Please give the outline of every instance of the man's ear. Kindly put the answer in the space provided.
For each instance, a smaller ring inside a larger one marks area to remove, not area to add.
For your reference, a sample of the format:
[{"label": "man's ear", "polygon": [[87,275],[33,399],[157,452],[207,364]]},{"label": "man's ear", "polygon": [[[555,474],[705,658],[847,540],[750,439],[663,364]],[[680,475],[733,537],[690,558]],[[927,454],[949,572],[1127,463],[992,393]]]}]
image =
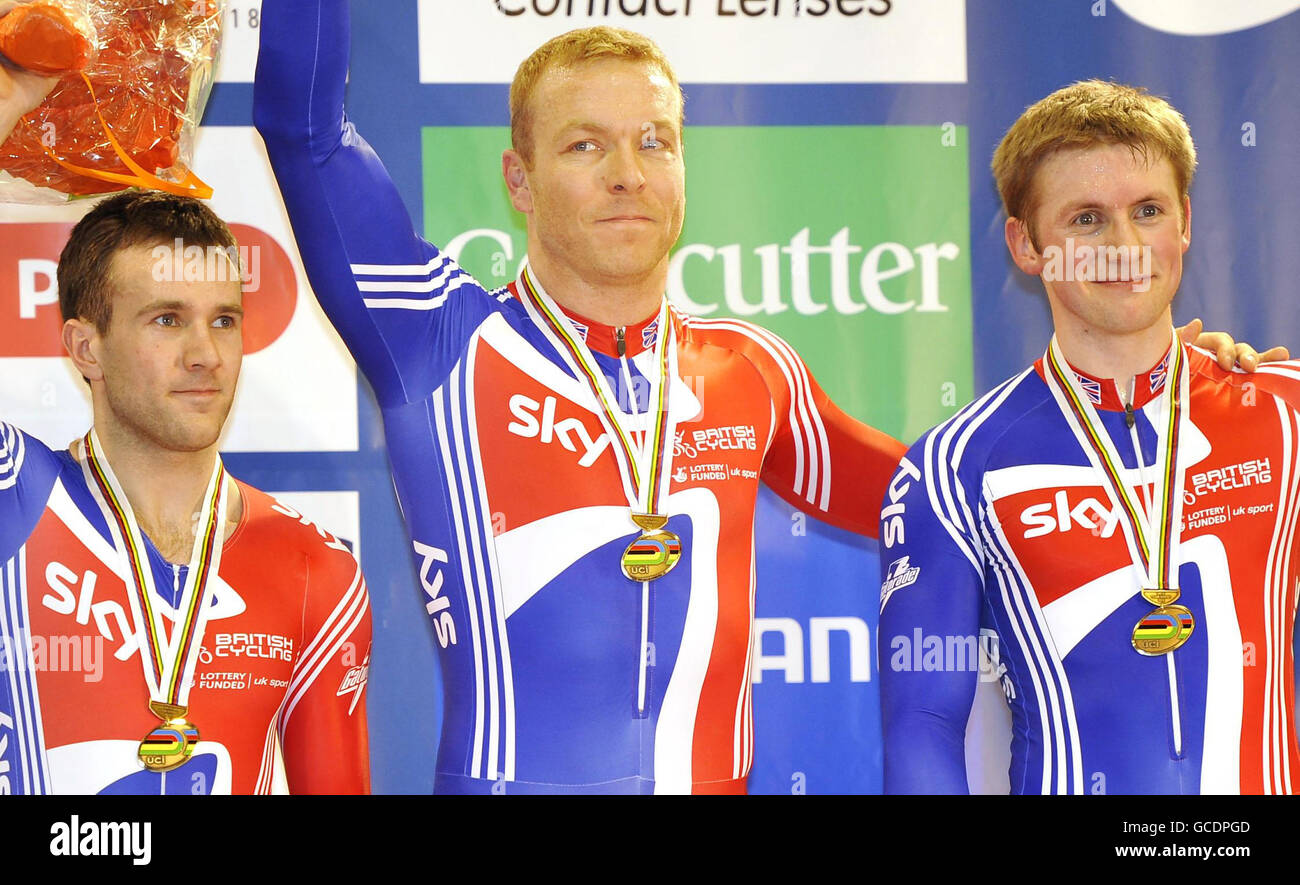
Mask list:
[{"label": "man's ear", "polygon": [[512,149],[508,149],[503,152],[502,159],[502,173],[508,188],[512,204],[516,210],[525,213],[531,213],[533,206],[532,196],[530,191],[526,166],[520,154]]},{"label": "man's ear", "polygon": [[89,381],[102,381],[105,375],[98,355],[100,336],[99,331],[93,324],[80,319],[70,319],[65,321],[61,336],[64,347],[78,372]]},{"label": "man's ear", "polygon": [[1190,199],[1188,195],[1184,195],[1183,200],[1183,215],[1182,234],[1181,238],[1182,244],[1182,251],[1186,252],[1190,245],[1191,235],[1191,219],[1192,221]]},{"label": "man's ear", "polygon": [[1004,230],[1005,239],[1013,261],[1020,270],[1032,276],[1040,276],[1046,263],[1031,240],[1027,225],[1022,219],[1008,217]]}]

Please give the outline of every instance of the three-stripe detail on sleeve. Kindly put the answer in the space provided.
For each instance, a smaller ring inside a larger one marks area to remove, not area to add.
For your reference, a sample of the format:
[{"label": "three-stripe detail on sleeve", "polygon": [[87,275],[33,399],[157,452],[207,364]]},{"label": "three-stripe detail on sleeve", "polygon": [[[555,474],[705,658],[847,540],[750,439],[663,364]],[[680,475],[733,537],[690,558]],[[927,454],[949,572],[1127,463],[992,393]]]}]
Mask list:
[{"label": "three-stripe detail on sleeve", "polygon": [[441,306],[449,295],[464,285],[474,283],[473,278],[448,256],[439,253],[424,264],[352,264],[351,269],[366,306],[373,309],[433,310]]}]

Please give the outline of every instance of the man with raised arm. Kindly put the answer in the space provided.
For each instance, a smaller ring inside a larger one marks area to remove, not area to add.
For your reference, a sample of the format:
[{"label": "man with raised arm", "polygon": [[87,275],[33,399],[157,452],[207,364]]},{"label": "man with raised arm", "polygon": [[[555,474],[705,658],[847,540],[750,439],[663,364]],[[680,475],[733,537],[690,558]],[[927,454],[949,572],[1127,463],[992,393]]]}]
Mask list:
[{"label": "man with raised arm", "polygon": [[358,563],[346,545],[273,498],[227,475],[217,450],[233,397],[242,359],[242,297],[236,245],[229,228],[198,200],[152,192],[122,194],[101,202],[75,226],[57,266],[64,346],[90,389],[94,425],[68,448],[57,452],[12,425],[0,424],[0,793],[349,793],[370,791],[364,695],[370,643],[369,601]]},{"label": "man with raised arm", "polygon": [[749,666],[753,632],[753,520],[760,481],[797,507],[829,522],[875,536],[878,502],[903,446],[846,416],[826,398],[794,351],[776,336],[747,322],[686,317],[664,301],[670,250],[680,234],[684,212],[683,98],[671,67],[654,42],[630,32],[601,27],[572,32],[546,43],[520,65],[510,91],[511,142],[501,166],[513,206],[526,216],[528,265],[512,284],[490,293],[415,230],[381,162],[344,116],[349,26],[346,0],[265,0],[255,92],[255,122],[264,138],[314,291],[375,390],[383,415],[395,483],[441,656],[445,705],[435,784],[437,791],[741,792],[753,758]]},{"label": "man with raised arm", "polygon": [[1300,766],[1294,723],[1293,634],[1297,595],[1296,519],[1300,512],[1300,364],[1280,361],[1252,375],[1221,369],[1207,353],[1182,344],[1171,324],[1171,309],[1191,237],[1190,187],[1196,150],[1181,114],[1144,90],[1091,80],[1064,88],[1029,107],[1010,129],[994,154],[993,169],[1006,211],[1006,243],[1018,268],[1043,280],[1056,330],[1041,359],[922,437],[902,461],[886,500],[879,639],[887,792],[966,792],[964,737],[977,682],[980,646],[991,659],[1013,713],[1010,789],[1014,793],[1289,793]]},{"label": "man with raised arm", "polygon": [[[672,70],[655,45],[639,35],[603,28],[569,34],[543,46],[521,66],[511,93],[513,148],[503,155],[503,171],[513,205],[527,216],[528,266],[512,285],[489,293],[437,248],[420,239],[379,160],[344,118],[343,102],[349,38],[346,0],[268,0],[263,7],[255,111],[315,293],[375,389],[383,414],[393,472],[441,654],[445,708],[435,787],[437,791],[538,790],[642,792],[743,792],[752,757],[749,660],[753,633],[753,521],[760,480],[803,511],[874,536],[878,499],[903,447],[850,418],[829,402],[788,344],[750,323],[685,317],[664,302],[669,251],[680,233],[684,211],[683,104]],[[708,431],[709,450],[679,445],[694,430]]]}]

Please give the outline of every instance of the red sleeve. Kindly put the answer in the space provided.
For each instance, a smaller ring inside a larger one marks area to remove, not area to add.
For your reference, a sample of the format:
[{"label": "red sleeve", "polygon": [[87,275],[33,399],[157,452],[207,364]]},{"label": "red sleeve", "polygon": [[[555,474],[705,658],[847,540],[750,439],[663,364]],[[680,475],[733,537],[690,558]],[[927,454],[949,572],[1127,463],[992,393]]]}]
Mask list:
[{"label": "red sleeve", "polygon": [[1238,371],[1225,372],[1212,362],[1212,358],[1206,356],[1206,370],[1225,380],[1241,391],[1243,404],[1253,404],[1255,389],[1280,397],[1294,410],[1300,410],[1300,360],[1288,360],[1262,364],[1255,373],[1249,374]]},{"label": "red sleeve", "polygon": [[371,619],[367,588],[356,559],[341,542],[323,531],[324,541],[309,555],[307,591],[304,602],[301,650],[296,659],[280,724],[280,736],[290,794],[364,794],[370,792],[368,736],[364,691],[368,677],[371,641]]},{"label": "red sleeve", "polygon": [[762,473],[762,480],[792,506],[832,524],[874,538],[878,536],[879,508],[889,481],[906,449],[902,443],[846,414],[827,397],[793,349],[777,335],[751,324],[746,324],[746,334],[734,336],[735,345],[762,374],[772,398],[774,426]]}]

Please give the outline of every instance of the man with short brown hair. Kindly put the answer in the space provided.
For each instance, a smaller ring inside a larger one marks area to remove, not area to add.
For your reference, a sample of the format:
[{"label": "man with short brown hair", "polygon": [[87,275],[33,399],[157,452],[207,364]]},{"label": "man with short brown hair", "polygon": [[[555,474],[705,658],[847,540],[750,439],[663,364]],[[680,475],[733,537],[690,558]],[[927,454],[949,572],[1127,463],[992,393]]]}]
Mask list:
[{"label": "man with short brown hair", "polygon": [[[1191,238],[1190,188],[1196,153],[1183,117],[1164,100],[1124,85],[1087,81],[1063,88],[1032,106],[1010,127],[992,162],[1006,208],[1006,245],[1020,271],[1042,278],[1056,330],[1042,359],[923,436],[908,452],[891,484],[882,573],[879,640],[887,793],[966,792],[964,736],[983,654],[1003,688],[1012,713],[1010,787],[1012,793],[1291,793],[1291,772],[1300,767],[1294,723],[1293,638],[1300,561],[1295,534],[1300,488],[1295,442],[1300,425],[1300,363],[1276,362],[1249,376],[1219,367],[1209,353],[1184,345],[1172,325],[1171,308]],[[1243,658],[1243,648],[1258,649],[1259,662]]]},{"label": "man with short brown hair", "polygon": [[[363,693],[370,649],[369,601],[358,563],[347,546],[287,506],[226,474],[218,452],[220,435],[233,399],[243,354],[241,277],[231,232],[201,201],[155,192],[129,192],[100,201],[73,229],[58,268],[65,348],[90,388],[94,424],[82,439],[57,452],[12,425],[0,423],[0,705],[0,727],[14,732],[0,746],[8,790],[15,793],[174,793],[369,792],[368,747]],[[78,651],[69,657],[51,656],[57,646]]]}]

